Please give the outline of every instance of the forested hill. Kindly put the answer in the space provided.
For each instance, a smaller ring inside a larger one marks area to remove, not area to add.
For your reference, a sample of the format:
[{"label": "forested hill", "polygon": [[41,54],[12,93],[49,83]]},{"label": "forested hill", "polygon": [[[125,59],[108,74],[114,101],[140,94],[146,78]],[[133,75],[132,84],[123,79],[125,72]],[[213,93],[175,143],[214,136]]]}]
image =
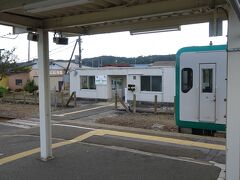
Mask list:
[{"label": "forested hill", "polygon": [[119,64],[129,65],[134,64],[150,64],[157,61],[175,61],[176,58],[175,55],[153,55],[149,56],[142,56],[130,58],[122,57],[107,56],[103,56],[91,58],[82,59],[83,65],[94,67],[99,67],[108,65]]}]

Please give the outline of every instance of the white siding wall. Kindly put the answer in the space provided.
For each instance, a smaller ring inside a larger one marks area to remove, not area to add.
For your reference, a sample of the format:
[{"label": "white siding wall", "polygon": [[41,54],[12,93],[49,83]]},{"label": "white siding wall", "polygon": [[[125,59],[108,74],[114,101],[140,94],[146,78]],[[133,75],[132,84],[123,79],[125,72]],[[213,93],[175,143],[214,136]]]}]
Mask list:
[{"label": "white siding wall", "polygon": [[[76,91],[77,97],[84,98],[112,99],[111,88],[111,76],[117,76],[115,75],[123,76],[127,76],[127,84],[135,84],[136,88],[135,92],[137,97],[137,101],[141,101],[154,102],[154,95],[158,95],[158,102],[173,102],[175,94],[175,67],[150,67],[148,68],[99,68],[83,69],[74,71],[70,73],[70,91]],[[152,76],[162,76],[162,92],[155,92],[141,91],[141,75]],[[98,75],[107,75],[108,77],[107,85],[97,85],[95,90],[80,89],[80,76],[95,76]],[[133,94],[129,90],[127,96],[129,100],[132,100]],[[134,81],[133,76],[137,76]]]},{"label": "white siding wall", "polygon": [[[94,71],[94,74],[91,70],[87,70],[88,69],[84,70],[80,70],[82,71],[76,70],[77,72],[76,74],[74,71],[70,73],[70,92],[76,91],[76,96],[81,98],[98,99],[109,99],[111,94],[110,93],[108,85],[112,83],[111,82],[108,76],[108,80],[107,85],[96,85],[96,89],[81,89],[80,80],[80,76],[92,76],[99,75],[101,74],[96,74],[96,71]],[[101,75],[103,75],[102,73]]]},{"label": "white siding wall", "polygon": [[175,68],[166,68],[165,70],[164,68],[163,82],[163,86],[164,100],[162,101],[167,102],[174,102],[175,90]]},{"label": "white siding wall", "polygon": [[[156,69],[145,69],[143,70],[141,75],[128,75],[128,84],[135,84],[136,90],[135,92],[137,101],[153,102],[154,100],[154,96],[157,95],[158,97],[158,102],[174,102],[175,90],[175,68],[170,68],[164,67],[166,68]],[[142,74],[144,76],[162,76],[162,92],[145,91],[141,91],[141,78]],[[129,91],[128,92],[128,99],[131,100],[133,99],[133,93]],[[136,80],[133,79],[133,76],[136,76]]]}]

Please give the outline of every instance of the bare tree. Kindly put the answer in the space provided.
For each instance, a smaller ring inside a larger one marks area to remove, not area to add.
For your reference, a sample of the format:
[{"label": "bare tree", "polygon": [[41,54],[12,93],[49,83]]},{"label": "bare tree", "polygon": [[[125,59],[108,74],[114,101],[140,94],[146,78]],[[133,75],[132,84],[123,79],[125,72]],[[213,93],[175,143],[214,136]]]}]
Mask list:
[{"label": "bare tree", "polygon": [[16,68],[16,61],[17,57],[18,56],[14,55],[15,48],[11,49],[13,50],[4,50],[2,54],[0,54],[0,80],[2,80],[15,66]]}]

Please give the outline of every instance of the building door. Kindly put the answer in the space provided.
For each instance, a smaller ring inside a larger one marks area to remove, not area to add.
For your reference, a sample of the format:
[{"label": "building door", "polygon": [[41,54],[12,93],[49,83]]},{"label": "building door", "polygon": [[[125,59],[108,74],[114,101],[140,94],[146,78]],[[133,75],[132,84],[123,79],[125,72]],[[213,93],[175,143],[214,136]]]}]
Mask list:
[{"label": "building door", "polygon": [[58,91],[60,92],[62,90],[63,86],[63,81],[58,81]]},{"label": "building door", "polygon": [[119,97],[123,97],[123,92],[124,94],[123,87],[123,79],[121,78],[116,78],[112,79],[112,97],[114,98],[116,92]]},{"label": "building door", "polygon": [[200,121],[211,122],[215,122],[216,118],[216,64],[200,64],[200,97],[199,95],[200,101]]}]

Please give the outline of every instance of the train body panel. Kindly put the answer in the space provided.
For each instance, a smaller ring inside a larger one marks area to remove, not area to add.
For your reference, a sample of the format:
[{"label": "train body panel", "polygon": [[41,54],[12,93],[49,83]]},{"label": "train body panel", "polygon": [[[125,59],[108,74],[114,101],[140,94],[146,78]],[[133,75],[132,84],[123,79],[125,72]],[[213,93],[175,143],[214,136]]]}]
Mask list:
[{"label": "train body panel", "polygon": [[176,71],[176,122],[179,127],[199,129],[212,130],[225,130],[226,118],[226,106],[227,62],[227,54],[225,45],[220,45],[218,46],[213,46],[191,47],[183,48],[179,50],[177,54]]}]

